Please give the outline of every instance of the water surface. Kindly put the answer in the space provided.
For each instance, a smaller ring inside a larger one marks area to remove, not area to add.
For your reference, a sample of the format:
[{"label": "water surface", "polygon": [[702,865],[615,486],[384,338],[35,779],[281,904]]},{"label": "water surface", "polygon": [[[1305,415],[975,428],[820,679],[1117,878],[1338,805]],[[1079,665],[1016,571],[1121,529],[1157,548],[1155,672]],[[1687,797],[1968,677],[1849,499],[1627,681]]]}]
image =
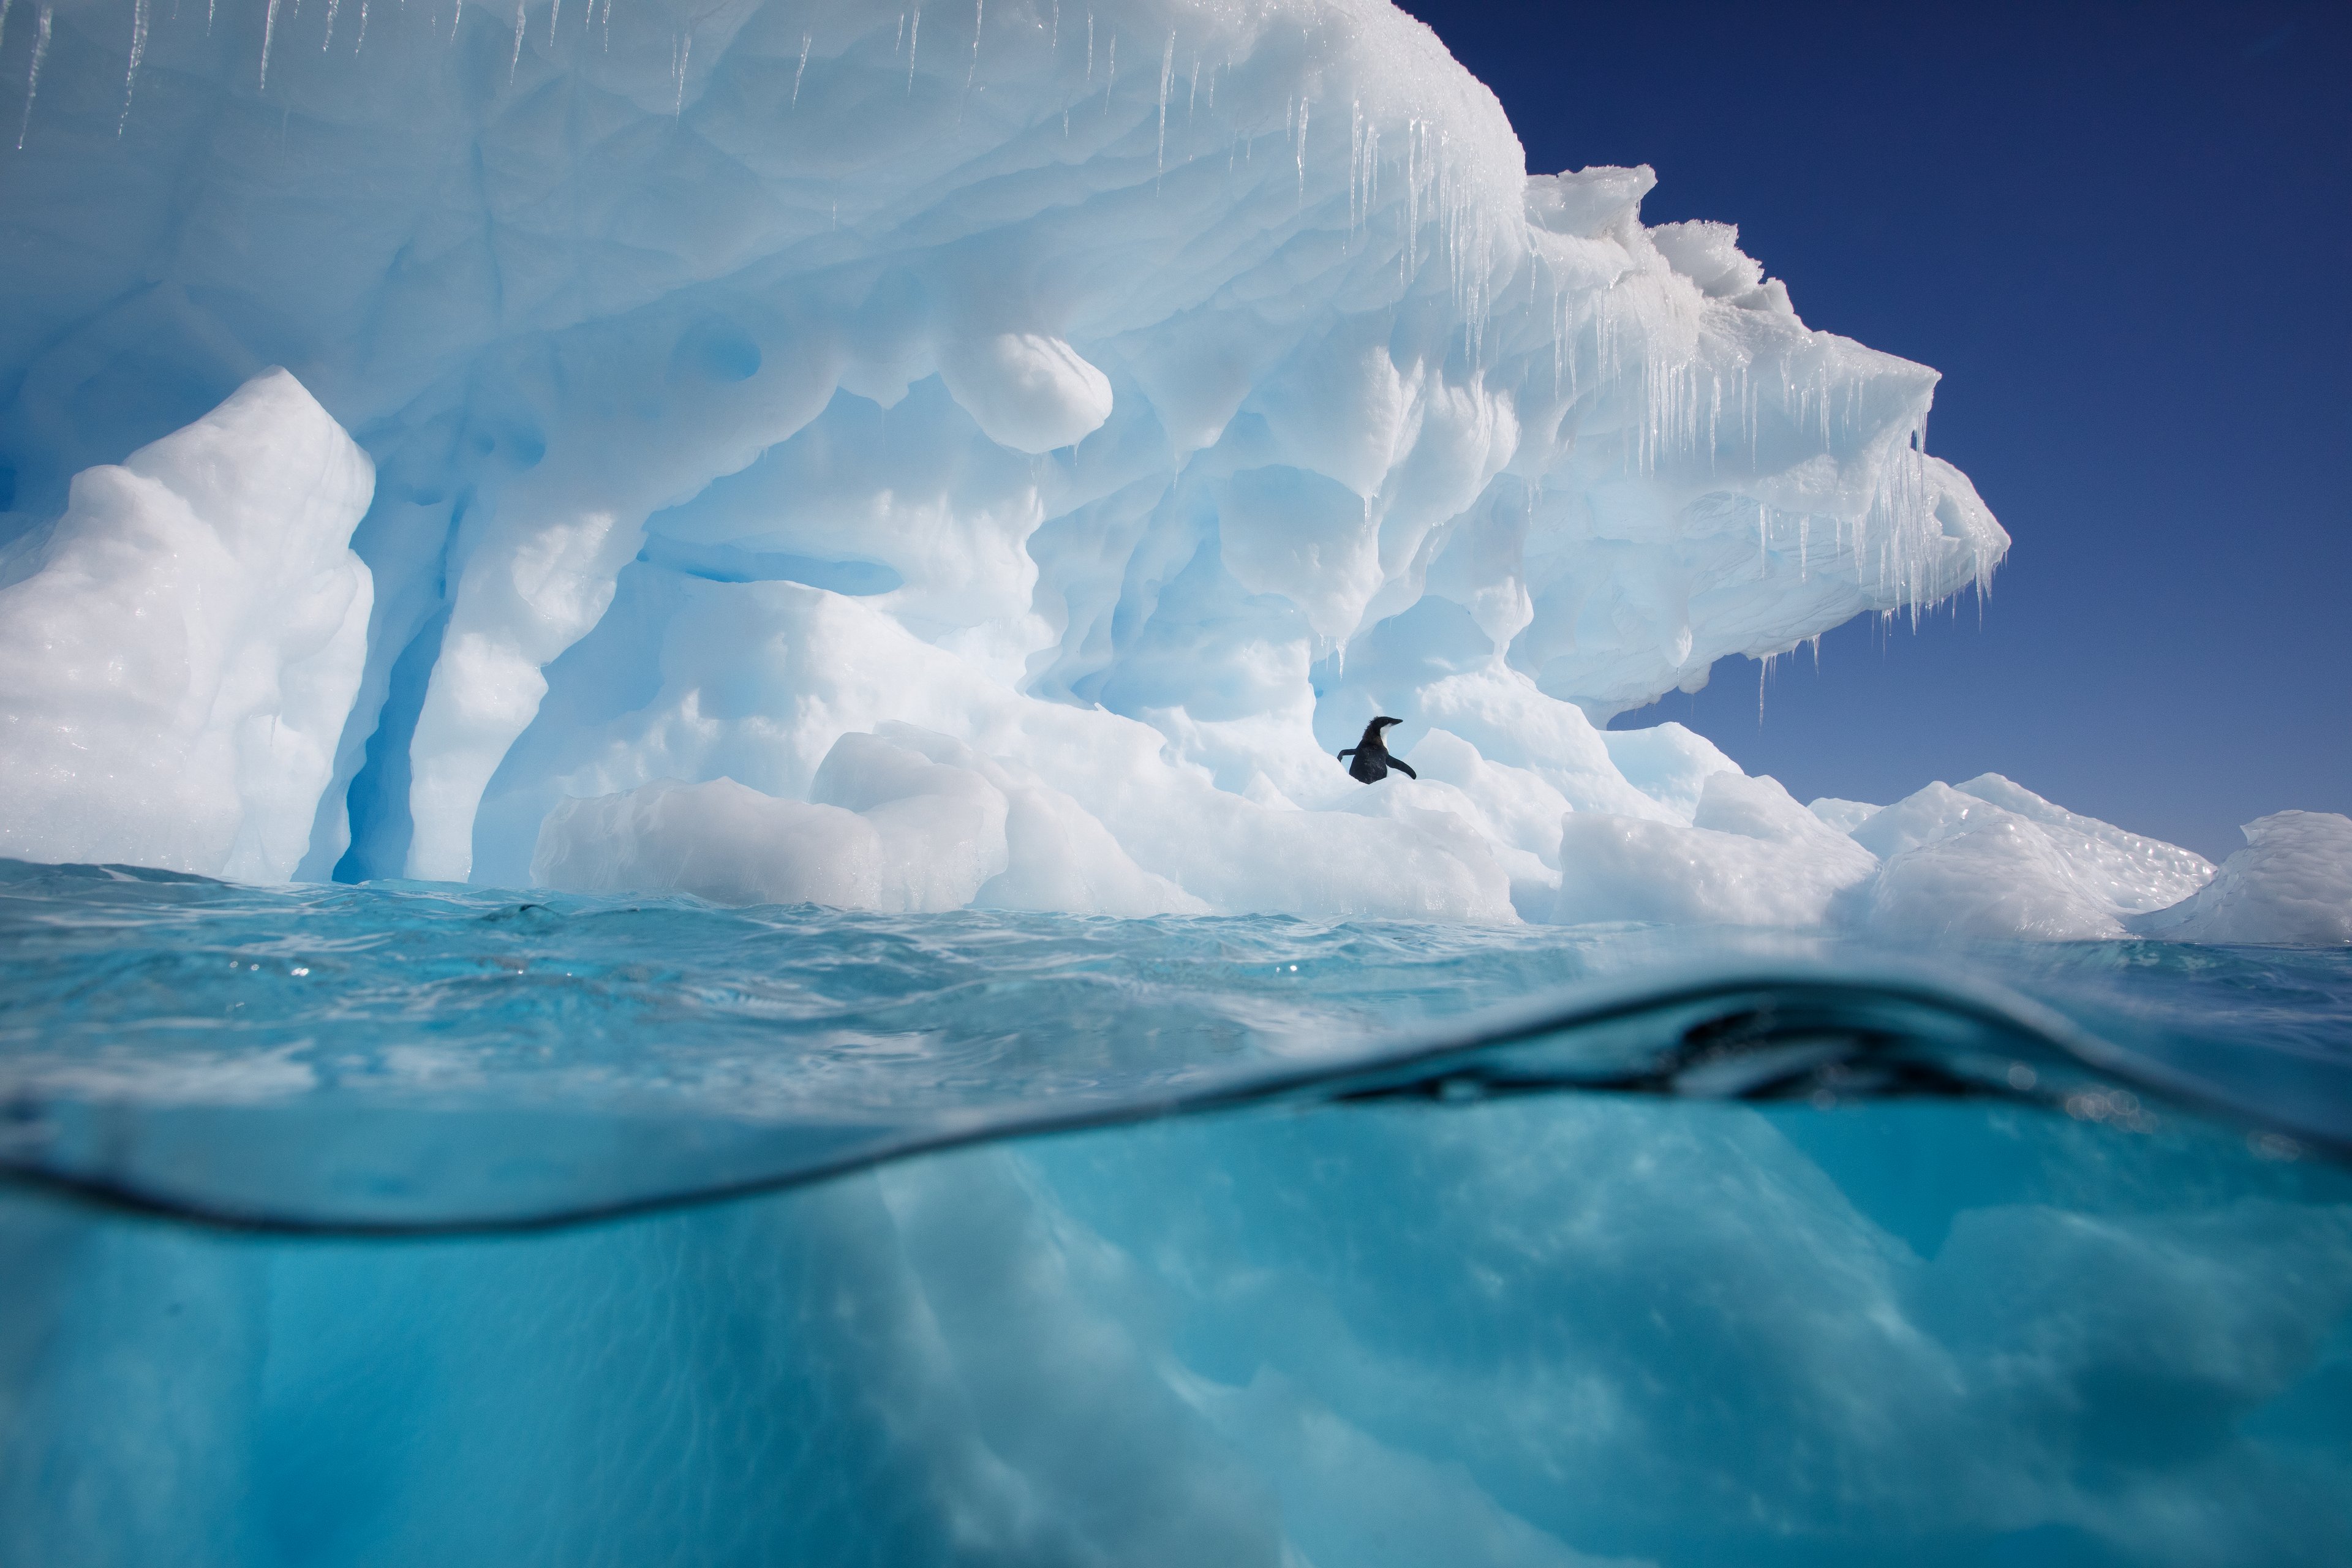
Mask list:
[{"label": "water surface", "polygon": [[2342,1563],[2352,1547],[2352,954],[2119,943],[1895,951],[1803,934],[961,915],[907,918],[404,885],[261,890],[120,870],[10,867],[0,883],[0,1562],[822,1563]]}]

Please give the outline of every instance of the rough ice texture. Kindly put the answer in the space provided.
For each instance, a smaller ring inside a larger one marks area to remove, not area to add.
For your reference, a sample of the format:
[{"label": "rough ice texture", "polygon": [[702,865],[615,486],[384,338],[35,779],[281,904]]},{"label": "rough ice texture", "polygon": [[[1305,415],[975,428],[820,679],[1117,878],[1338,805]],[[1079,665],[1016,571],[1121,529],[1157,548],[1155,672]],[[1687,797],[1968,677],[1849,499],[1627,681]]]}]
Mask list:
[{"label": "rough ice texture", "polygon": [[262,374],[197,423],[74,479],[66,512],[45,536],[19,541],[0,575],[0,854],[37,859],[133,863],[249,880],[286,880],[305,851],[339,738],[360,682],[372,597],[370,572],[347,546],[373,487],[369,460],[289,373]]},{"label": "rough ice texture", "polygon": [[2209,884],[2174,909],[2154,911],[2133,923],[2138,931],[2177,941],[2237,944],[2326,946],[2352,943],[2352,819],[2338,814],[2289,811],[2266,816],[2242,827],[2249,847],[2230,856]]},{"label": "rough ice texture", "polygon": [[1937,782],[1866,818],[1852,829],[1852,837],[1885,862],[1850,912],[1865,924],[1932,935],[2076,940],[2123,936],[2130,916],[2169,906],[2197,891],[2212,874],[2211,864],[2191,852],[2067,812],[1999,774],[1986,774],[1955,788]]},{"label": "rough ice texture", "polygon": [[[1936,373],[1807,327],[1727,225],[1641,223],[1648,168],[1533,175],[1498,105],[1417,21],[1369,0],[1005,2],[929,15],[843,2],[489,7],[134,7],[70,0],[51,9],[22,153],[1,163],[0,461],[14,486],[0,536],[39,549],[72,477],[191,422],[266,363],[285,363],[374,459],[381,482],[352,542],[378,585],[349,716],[300,728],[332,764],[285,775],[319,803],[302,843],[236,861],[238,875],[525,879],[919,910],[965,902],[1108,912],[1277,910],[1356,916],[1824,921],[1869,909],[1894,924],[2089,935],[2188,896],[2203,863],[2041,804],[1982,795],[2005,840],[1924,821],[1899,850],[1845,837],[1854,811],[1806,811],[1680,726],[1608,733],[1608,717],[1703,680],[1717,657],[1781,652],[1857,614],[1903,612],[1982,583],[2009,542],[1963,476],[1923,450]],[[1360,789],[1331,758],[1380,710],[1422,775]],[[1990,893],[2023,860],[2041,868],[2023,903]]]},{"label": "rough ice texture", "polygon": [[1835,897],[1873,876],[1879,865],[1872,853],[1798,805],[1776,781],[1728,772],[1709,776],[1689,826],[1596,813],[1575,813],[1562,820],[1561,883],[1550,918],[1563,923],[1605,921],[1809,926],[1827,923]]}]

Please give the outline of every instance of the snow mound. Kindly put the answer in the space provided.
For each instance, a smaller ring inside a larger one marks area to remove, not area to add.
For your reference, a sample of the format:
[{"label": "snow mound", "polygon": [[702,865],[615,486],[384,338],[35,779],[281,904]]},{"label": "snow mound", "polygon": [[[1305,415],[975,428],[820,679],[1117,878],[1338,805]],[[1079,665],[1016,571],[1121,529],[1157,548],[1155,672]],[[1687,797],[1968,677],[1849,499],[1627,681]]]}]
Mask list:
[{"label": "snow mound", "polygon": [[1857,902],[1860,923],[1877,929],[1980,939],[2092,940],[2121,937],[2126,930],[2112,910],[2084,888],[2064,851],[2036,824],[1995,809],[1981,814],[1982,820],[1898,852],[1883,864]]},{"label": "snow mound", "polygon": [[1999,774],[1986,773],[1957,786],[1958,790],[2036,825],[2055,847],[2073,875],[2092,896],[2122,916],[2168,906],[2204,886],[2214,875],[2214,866],[2200,855],[2064,809]]},{"label": "snow mound", "polygon": [[1876,929],[1968,937],[2083,940],[2121,937],[2130,916],[2172,904],[2199,889],[2212,874],[2211,864],[2195,854],[2061,808],[1999,774],[1987,773],[1957,787],[1936,783],[1865,818],[1850,831],[1853,839],[1885,860],[1874,881],[1858,895],[1853,917]]},{"label": "snow mound", "polygon": [[2320,947],[2352,944],[2352,819],[2338,814],[2289,811],[2267,816],[2242,827],[2248,847],[2230,856],[2206,887],[2175,907],[2153,912],[2134,923],[2137,931],[2175,941],[2212,943]]},{"label": "snow mound", "polygon": [[[673,889],[725,904],[808,903],[900,912],[947,910],[974,905],[1129,916],[1204,910],[1205,905],[1135,865],[1099,823],[1067,796],[971,753],[950,739],[897,725],[890,735],[844,733],[818,768],[809,803],[767,795],[724,777],[694,785],[662,779],[627,791],[559,804],[543,824],[531,872],[538,884],[593,891]],[[932,762],[925,750],[946,752],[954,762]]]},{"label": "snow mound", "polygon": [[76,476],[66,511],[46,536],[20,540],[0,577],[0,853],[39,860],[131,863],[258,881],[286,880],[305,851],[362,672],[372,600],[370,572],[347,546],[373,489],[370,461],[290,374],[274,369],[256,377],[205,418],[110,465]]},{"label": "snow mound", "polygon": [[[1170,763],[1161,733],[1131,718],[1019,694],[911,634],[871,602],[785,583],[731,584],[632,577],[615,622],[582,643],[583,668],[622,678],[636,658],[627,626],[655,617],[668,628],[656,659],[666,679],[636,707],[593,726],[576,715],[534,732],[520,760],[548,795],[509,796],[504,805],[536,833],[533,879],[574,889],[674,889],[741,903],[784,896],[803,875],[847,892],[824,901],[872,909],[932,908],[830,868],[917,851],[848,842],[776,861],[797,868],[671,879],[659,867],[718,864],[739,832],[750,858],[762,841],[829,823],[850,835],[846,816],[877,816],[912,762],[963,776],[953,790],[1002,804],[965,819],[972,837],[932,837],[928,853],[994,868],[954,902],[1114,914],[1268,911],[1310,916],[1510,921],[1511,886],[1492,842],[1444,805],[1460,795],[1401,778],[1364,789],[1331,763],[1326,810],[1304,810],[1263,786],[1252,794],[1220,789],[1203,769]],[[725,815],[665,810],[658,824],[638,816],[659,799],[599,801],[682,778],[727,779],[789,805],[809,801],[840,816],[755,815],[740,804]],[[596,833],[631,822],[612,860],[593,845]],[[677,595],[679,603],[640,606],[637,595]]]},{"label": "snow mound", "polygon": [[1749,778],[1734,772],[1708,776],[1689,826],[1593,813],[1571,815],[1562,821],[1561,880],[1550,918],[1559,923],[1619,921],[1744,925],[1818,926],[1828,922],[1835,899],[1878,870],[1873,854],[1817,818],[1770,778]]}]

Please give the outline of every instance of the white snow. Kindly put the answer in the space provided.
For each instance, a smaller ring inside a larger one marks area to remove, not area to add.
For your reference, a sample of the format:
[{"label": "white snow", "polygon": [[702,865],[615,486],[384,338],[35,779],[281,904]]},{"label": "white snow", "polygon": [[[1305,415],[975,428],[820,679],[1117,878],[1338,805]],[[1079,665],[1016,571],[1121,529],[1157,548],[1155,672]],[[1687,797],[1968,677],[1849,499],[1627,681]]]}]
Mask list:
[{"label": "white snow", "polygon": [[1037,455],[1074,445],[1101,427],[1111,415],[1115,400],[1108,379],[1064,341],[1033,332],[1003,332],[947,344],[940,358],[940,375],[949,392],[990,440],[1013,450]]},{"label": "white snow", "polygon": [[1960,791],[2037,825],[2066,861],[2072,875],[2095,898],[2122,916],[2169,906],[2203,887],[2215,874],[2211,863],[2198,854],[2158,840],[2131,834],[2105,823],[2064,810],[1998,773],[1987,773],[1956,786]]},{"label": "white snow", "polygon": [[1817,798],[1809,804],[1807,809],[1823,822],[1843,833],[1849,833],[1884,807],[1871,804],[1827,796]]},{"label": "white snow", "polygon": [[270,370],[194,425],[74,479],[68,507],[47,538],[22,541],[0,598],[0,854],[41,860],[131,863],[258,881],[285,880],[303,853],[360,678],[373,595],[369,571],[347,546],[373,487],[370,461],[289,373]]},{"label": "white snow", "polygon": [[2058,941],[2121,937],[2126,931],[2114,911],[2084,889],[2063,853],[2032,824],[2010,814],[1989,810],[1976,826],[1955,825],[1950,833],[1905,849],[1888,858],[1865,890],[1859,912],[1865,924],[1939,937],[2028,938]]},{"label": "white snow", "polygon": [[1999,774],[1984,774],[1956,788],[1937,782],[1869,816],[1851,829],[1852,837],[1885,862],[1854,913],[1872,927],[1936,935],[2076,940],[2121,937],[2129,916],[2178,902],[2204,885],[2213,868],[2201,856],[2065,811]]},{"label": "white snow", "polygon": [[[0,459],[14,485],[0,539],[37,552],[76,489],[280,361],[373,457],[381,482],[355,534],[382,604],[289,616],[282,632],[289,763],[236,785],[251,850],[184,847],[144,801],[60,784],[15,828],[19,854],[119,854],[262,878],[395,875],[934,907],[1822,922],[1866,907],[1897,926],[2104,934],[2194,892],[2205,863],[1981,779],[1870,816],[1834,802],[1807,811],[1679,725],[1608,732],[1609,717],[1702,682],[1718,657],[1781,652],[1857,614],[1912,611],[1986,579],[2009,542],[1963,476],[1923,449],[1936,373],[1809,328],[1726,224],[1643,225],[1647,167],[1533,175],[1498,104],[1419,23],[1373,0],[1107,0],[1078,18],[1019,0],[932,16],[843,1],[604,8],[575,29],[547,7],[390,8],[322,48],[334,12],[242,1],[151,16],[124,90],[128,12],[67,0],[0,200],[18,237],[0,253]],[[73,742],[79,675],[19,652],[20,772]],[[1425,776],[1360,789],[1332,758],[1379,711]],[[118,753],[161,756],[172,724],[233,728],[273,709],[241,697],[216,715],[110,731]],[[2036,891],[2006,904],[1966,890],[2029,860]],[[281,521],[313,544],[333,530],[296,508]]]},{"label": "white snow", "polygon": [[2327,946],[2352,944],[2352,819],[2339,814],[2286,811],[2263,817],[2242,827],[2248,847],[2230,856],[2209,884],[2174,908],[2154,911],[2133,922],[2137,931],[2174,941],[2252,945]]},{"label": "white snow", "polygon": [[1829,922],[1836,897],[1876,873],[1874,855],[1799,805],[1776,781],[1727,772],[1708,775],[1690,826],[1591,813],[1572,814],[1562,822],[1561,881],[1550,918],[1562,923],[1614,921],[1744,925],[1819,926]]}]

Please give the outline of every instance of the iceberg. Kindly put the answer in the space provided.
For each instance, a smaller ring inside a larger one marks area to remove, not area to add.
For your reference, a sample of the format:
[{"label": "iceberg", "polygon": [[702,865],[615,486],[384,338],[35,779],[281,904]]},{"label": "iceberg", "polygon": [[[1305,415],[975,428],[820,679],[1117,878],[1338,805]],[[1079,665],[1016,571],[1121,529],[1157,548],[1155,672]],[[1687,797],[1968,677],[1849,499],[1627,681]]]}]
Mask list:
[{"label": "iceberg", "polygon": [[1880,857],[1884,864],[1860,897],[1866,924],[1938,936],[2028,937],[2076,940],[2121,937],[2132,917],[2175,904],[2197,892],[2214,874],[2210,863],[2191,852],[2063,810],[1999,774],[1986,774],[1953,788],[1937,782],[1852,827],[1851,837]]},{"label": "iceberg", "polygon": [[[1893,854],[1754,780],[1687,730],[1604,728],[1734,654],[1769,659],[1859,614],[1905,615],[1988,582],[2009,541],[1966,477],[1925,449],[1936,373],[1810,327],[1727,224],[1642,222],[1647,167],[1532,174],[1500,106],[1423,25],[1375,0],[975,5],[970,16],[848,3],[299,8],[247,0],[172,10],[62,0],[0,39],[0,66],[24,69],[18,151],[0,164],[10,321],[0,333],[0,539],[15,561],[55,558],[109,467],[247,406],[264,372],[322,410],[374,469],[358,522],[288,523],[364,565],[357,679],[289,644],[271,744],[293,747],[236,852],[152,828],[150,794],[26,796],[16,853],[138,860],[257,879],[408,878],[925,908],[1808,923],[1858,915],[1909,928],[2030,860],[2064,897],[1948,916],[1955,929],[2097,936],[2196,890],[2163,867],[2141,876],[2103,825],[2009,812],[1991,837],[1941,832]],[[28,758],[63,753],[85,705],[69,662],[20,651],[0,673]],[[1359,789],[1330,759],[1378,711],[1424,777]],[[258,700],[202,721],[228,731],[274,711]]]},{"label": "iceberg", "polygon": [[0,853],[44,860],[119,861],[262,882],[287,880],[306,849],[339,738],[361,681],[372,603],[371,573],[347,546],[373,488],[370,460],[291,376],[280,369],[257,377],[204,418],[111,464],[75,476],[67,510],[45,537],[20,537],[0,577]]},{"label": "iceberg", "polygon": [[2178,905],[2146,912],[2132,922],[2135,931],[2177,941],[2253,945],[2324,947],[2352,943],[2352,820],[2340,814],[2289,811],[2265,816],[2242,827],[2249,846],[2228,858],[2211,879]]}]

